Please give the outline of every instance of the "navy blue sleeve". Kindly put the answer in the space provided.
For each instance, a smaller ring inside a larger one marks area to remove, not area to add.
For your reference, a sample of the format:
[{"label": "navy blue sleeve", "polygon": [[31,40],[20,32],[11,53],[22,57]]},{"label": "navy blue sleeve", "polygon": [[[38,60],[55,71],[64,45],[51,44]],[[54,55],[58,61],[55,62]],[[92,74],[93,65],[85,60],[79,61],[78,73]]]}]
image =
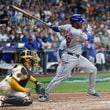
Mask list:
[{"label": "navy blue sleeve", "polygon": [[63,53],[63,50],[59,49],[58,55],[59,53],[59,57],[60,59]]},{"label": "navy blue sleeve", "polygon": [[54,26],[50,27],[56,32],[59,32],[60,31],[58,27],[59,26]]}]

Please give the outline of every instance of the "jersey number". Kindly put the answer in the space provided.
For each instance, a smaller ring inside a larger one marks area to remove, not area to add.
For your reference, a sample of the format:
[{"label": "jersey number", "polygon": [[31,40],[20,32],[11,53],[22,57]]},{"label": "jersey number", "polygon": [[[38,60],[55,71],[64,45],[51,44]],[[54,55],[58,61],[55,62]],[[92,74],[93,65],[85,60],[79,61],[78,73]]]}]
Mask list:
[{"label": "jersey number", "polygon": [[67,47],[69,47],[71,43],[72,38],[72,34],[68,32],[66,36],[65,35],[66,43]]}]

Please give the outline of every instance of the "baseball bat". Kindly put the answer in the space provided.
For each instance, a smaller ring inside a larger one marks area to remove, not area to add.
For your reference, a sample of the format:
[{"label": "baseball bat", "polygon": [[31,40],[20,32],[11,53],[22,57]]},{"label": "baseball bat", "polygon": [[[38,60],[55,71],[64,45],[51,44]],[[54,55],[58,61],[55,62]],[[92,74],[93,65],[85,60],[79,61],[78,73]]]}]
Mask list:
[{"label": "baseball bat", "polygon": [[11,6],[11,7],[16,10],[24,14],[25,15],[26,15],[38,21],[39,21],[45,25],[49,27],[51,26],[47,25],[49,24],[44,21],[36,17],[30,13],[29,13],[22,9],[14,5]]}]

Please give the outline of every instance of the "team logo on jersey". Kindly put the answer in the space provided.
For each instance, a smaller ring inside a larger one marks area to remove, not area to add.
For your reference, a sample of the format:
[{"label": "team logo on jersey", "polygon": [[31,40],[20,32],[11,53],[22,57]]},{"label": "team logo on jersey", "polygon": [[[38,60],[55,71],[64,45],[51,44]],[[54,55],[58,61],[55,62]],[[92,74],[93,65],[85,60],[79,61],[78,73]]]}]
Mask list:
[{"label": "team logo on jersey", "polygon": [[22,74],[20,73],[16,75],[18,76],[16,77],[21,78],[22,76]]}]

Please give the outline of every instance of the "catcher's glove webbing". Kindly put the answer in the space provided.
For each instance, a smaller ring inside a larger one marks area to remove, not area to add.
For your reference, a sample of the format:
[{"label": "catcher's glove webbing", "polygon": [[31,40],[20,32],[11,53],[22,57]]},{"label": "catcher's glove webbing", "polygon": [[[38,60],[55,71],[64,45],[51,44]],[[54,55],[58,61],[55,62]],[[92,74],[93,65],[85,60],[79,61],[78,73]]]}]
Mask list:
[{"label": "catcher's glove webbing", "polygon": [[45,88],[41,86],[40,82],[39,84],[36,84],[36,93],[38,94],[45,95]]}]

